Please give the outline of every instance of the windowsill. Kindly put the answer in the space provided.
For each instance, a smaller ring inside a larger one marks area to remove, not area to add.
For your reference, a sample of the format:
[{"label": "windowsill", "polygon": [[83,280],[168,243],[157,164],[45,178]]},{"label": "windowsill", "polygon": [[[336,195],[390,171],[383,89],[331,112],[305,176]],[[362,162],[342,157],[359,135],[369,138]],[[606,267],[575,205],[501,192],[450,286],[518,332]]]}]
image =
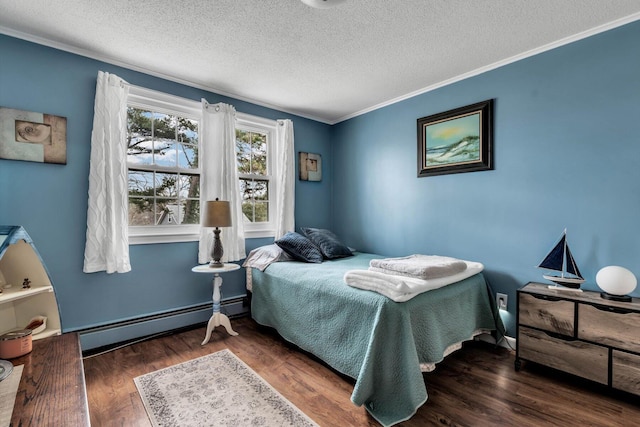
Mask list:
[{"label": "windowsill", "polygon": [[174,243],[185,242],[190,242],[199,241],[199,234],[189,233],[165,233],[161,234],[141,234],[129,235],[129,245],[150,244]]},{"label": "windowsill", "polygon": [[249,238],[265,238],[269,237],[273,238],[275,235],[275,230],[271,229],[267,229],[259,230],[261,229],[253,230],[248,230],[246,228],[244,232],[245,238],[251,239]]},{"label": "windowsill", "polygon": [[[199,241],[199,232],[196,232],[184,230],[154,230],[154,233],[148,233],[148,229],[146,233],[139,231],[132,231],[130,228],[129,235],[129,245],[154,244],[174,243],[187,242],[195,242]],[[275,235],[275,231],[270,229],[263,230],[245,230],[245,239],[260,238],[273,238]]]}]

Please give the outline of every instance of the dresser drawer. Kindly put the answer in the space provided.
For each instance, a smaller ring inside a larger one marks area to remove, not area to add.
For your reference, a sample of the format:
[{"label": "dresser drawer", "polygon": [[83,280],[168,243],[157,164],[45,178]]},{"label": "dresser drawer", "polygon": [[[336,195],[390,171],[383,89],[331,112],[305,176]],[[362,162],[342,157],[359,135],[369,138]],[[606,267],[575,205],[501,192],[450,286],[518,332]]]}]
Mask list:
[{"label": "dresser drawer", "polygon": [[638,395],[640,395],[640,355],[636,355],[614,350],[612,351],[612,387]]},{"label": "dresser drawer", "polygon": [[519,330],[517,343],[518,347],[518,357],[535,362],[604,384],[608,384],[608,348],[576,340],[566,340],[551,336],[544,332],[521,326]]},{"label": "dresser drawer", "polygon": [[586,304],[580,304],[578,311],[578,338],[596,342],[609,346],[640,353],[640,313],[622,310],[617,308],[594,306]]},{"label": "dresser drawer", "polygon": [[562,300],[553,297],[541,296],[536,296],[524,293],[519,293],[519,324],[535,327],[548,331],[574,337],[575,303],[570,301]]}]

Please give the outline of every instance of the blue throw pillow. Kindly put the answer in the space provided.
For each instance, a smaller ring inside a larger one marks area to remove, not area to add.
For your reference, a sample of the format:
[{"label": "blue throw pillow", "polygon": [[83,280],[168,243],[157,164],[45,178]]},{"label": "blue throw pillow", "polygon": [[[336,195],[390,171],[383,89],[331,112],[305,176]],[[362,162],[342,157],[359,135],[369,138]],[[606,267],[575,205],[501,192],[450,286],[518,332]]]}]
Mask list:
[{"label": "blue throw pillow", "polygon": [[352,251],[338,239],[336,235],[330,231],[325,229],[311,228],[301,228],[302,233],[310,240],[319,247],[325,259],[332,259],[346,257],[353,255]]},{"label": "blue throw pillow", "polygon": [[301,261],[312,263],[322,263],[323,259],[323,255],[319,248],[307,238],[296,232],[288,232],[281,238],[275,241],[276,244],[295,259]]}]

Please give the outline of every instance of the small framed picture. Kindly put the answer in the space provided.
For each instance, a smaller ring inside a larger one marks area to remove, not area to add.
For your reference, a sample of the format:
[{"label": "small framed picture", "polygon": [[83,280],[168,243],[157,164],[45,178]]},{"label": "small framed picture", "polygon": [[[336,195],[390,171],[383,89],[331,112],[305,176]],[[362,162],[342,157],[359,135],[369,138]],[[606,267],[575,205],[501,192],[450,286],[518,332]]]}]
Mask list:
[{"label": "small framed picture", "polygon": [[49,163],[66,164],[66,132],[67,118],[43,113],[19,110],[0,106],[0,158],[5,159]]},{"label": "small framed picture", "polygon": [[322,177],[322,162],[321,155],[312,153],[303,152],[299,152],[299,179],[305,181],[321,181]]}]

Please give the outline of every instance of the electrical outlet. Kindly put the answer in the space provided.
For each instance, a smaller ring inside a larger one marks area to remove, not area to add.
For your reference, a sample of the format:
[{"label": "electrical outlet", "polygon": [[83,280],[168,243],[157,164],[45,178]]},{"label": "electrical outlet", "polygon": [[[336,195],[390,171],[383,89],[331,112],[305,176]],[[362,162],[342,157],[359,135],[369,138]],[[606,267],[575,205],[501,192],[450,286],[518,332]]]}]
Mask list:
[{"label": "electrical outlet", "polygon": [[496,301],[497,307],[501,310],[507,310],[508,295],[501,293],[497,293],[496,296]]}]

